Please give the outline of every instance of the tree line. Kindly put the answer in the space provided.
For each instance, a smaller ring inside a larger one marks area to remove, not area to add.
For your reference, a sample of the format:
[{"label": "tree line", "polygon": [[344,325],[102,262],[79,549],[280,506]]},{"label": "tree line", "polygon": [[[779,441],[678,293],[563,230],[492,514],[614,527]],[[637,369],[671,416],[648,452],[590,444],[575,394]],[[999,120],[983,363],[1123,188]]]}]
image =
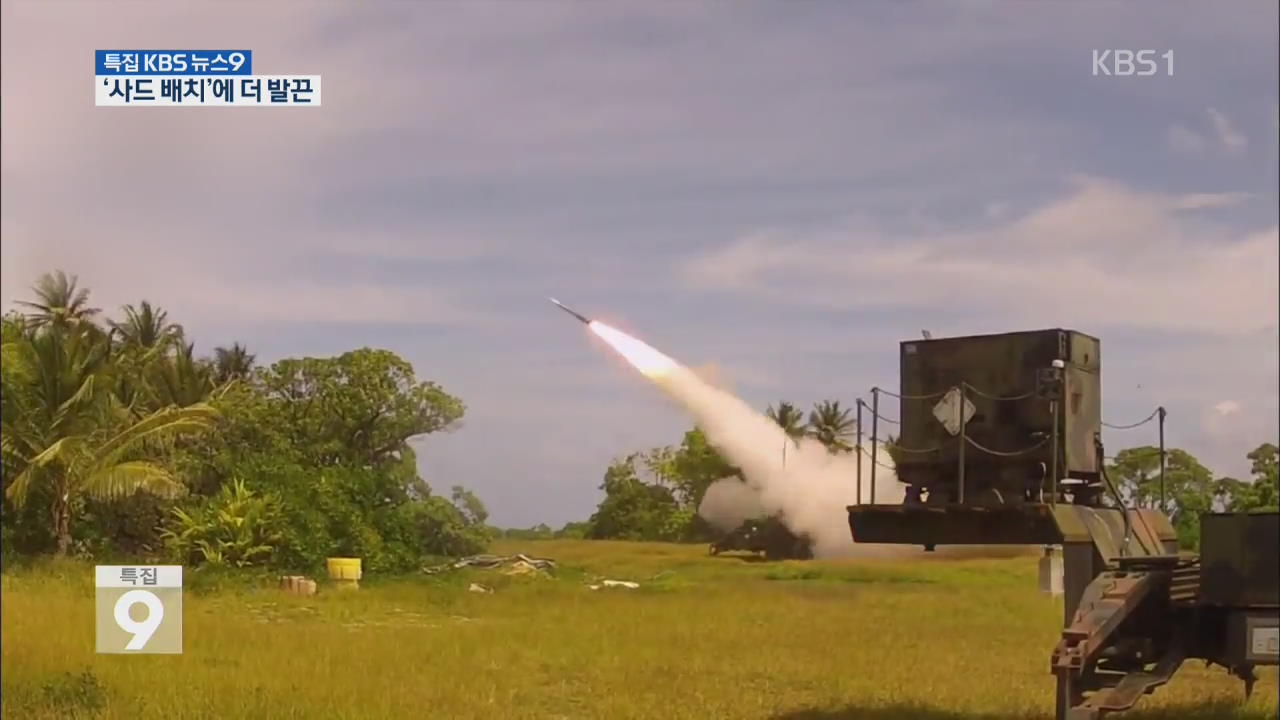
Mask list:
[{"label": "tree line", "polygon": [[61,271],[43,275],[33,287],[34,297],[3,317],[0,404],[0,458],[3,474],[0,533],[4,559],[47,554],[176,561],[189,565],[262,566],[305,572],[318,572],[327,556],[359,555],[373,572],[414,569],[425,556],[466,554],[483,550],[491,537],[484,505],[466,489],[454,486],[445,498],[419,477],[410,439],[454,427],[466,411],[463,402],[433,382],[417,380],[412,365],[388,350],[361,348],[330,358],[289,358],[264,366],[239,342],[199,357],[184,328],[151,302],[125,305],[116,319],[91,306],[89,290]]}]

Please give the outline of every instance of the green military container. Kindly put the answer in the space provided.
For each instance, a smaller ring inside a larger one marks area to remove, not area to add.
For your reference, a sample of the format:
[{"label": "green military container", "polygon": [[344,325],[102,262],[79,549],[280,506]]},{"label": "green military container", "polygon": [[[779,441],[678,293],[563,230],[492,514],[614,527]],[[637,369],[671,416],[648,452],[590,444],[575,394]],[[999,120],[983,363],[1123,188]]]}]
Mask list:
[{"label": "green military container", "polygon": [[1200,599],[1203,604],[1229,607],[1259,607],[1280,608],[1280,568],[1275,561],[1276,548],[1280,546],[1280,513],[1258,511],[1239,513],[1208,513],[1201,515],[1201,570]]},{"label": "green military container", "polygon": [[[929,504],[1004,504],[1050,500],[1044,495],[1052,486],[1051,475],[1082,480],[1084,488],[1100,479],[1094,439],[1101,428],[1100,340],[1074,330],[1050,329],[1010,333],[907,341],[900,344],[900,450],[895,451],[899,479],[911,486],[909,497],[926,490]],[[963,499],[961,495],[961,455],[963,451]],[[1057,415],[1057,437],[1054,433],[1054,409]],[[960,427],[961,411],[968,420]]]},{"label": "green military container", "polygon": [[1211,513],[1200,515],[1201,545],[1198,601],[1202,608],[1197,642],[1205,655],[1216,657],[1230,667],[1280,664],[1280,567],[1276,555],[1280,542],[1280,513],[1260,511],[1238,513]]}]

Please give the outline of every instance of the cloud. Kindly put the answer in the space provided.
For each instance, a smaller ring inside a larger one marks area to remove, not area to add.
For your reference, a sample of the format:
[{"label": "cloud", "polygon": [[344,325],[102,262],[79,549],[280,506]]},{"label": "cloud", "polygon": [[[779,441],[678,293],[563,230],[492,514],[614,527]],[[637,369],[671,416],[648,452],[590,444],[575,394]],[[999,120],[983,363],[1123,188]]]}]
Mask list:
[{"label": "cloud", "polygon": [[1228,194],[1168,194],[1140,191],[1114,181],[1077,176],[1064,196],[1011,220],[975,230],[906,237],[853,221],[816,233],[754,232],[711,251],[696,254],[682,262],[681,273],[689,286],[767,297],[772,301],[832,308],[866,303],[883,308],[928,308],[942,304],[965,310],[987,329],[1009,324],[1093,328],[1156,328],[1218,336],[1273,332],[1277,325],[1277,227],[1241,231],[1212,221],[1196,211],[1229,207],[1243,202],[1244,196]]},{"label": "cloud", "polygon": [[1247,138],[1236,129],[1226,115],[1214,108],[1210,107],[1206,111],[1209,116],[1218,141],[1225,152],[1235,153],[1243,150],[1247,144]]},{"label": "cloud", "polygon": [[1194,193],[1180,195],[1173,199],[1171,207],[1176,210],[1193,210],[1226,208],[1239,205],[1252,197],[1248,193],[1230,192],[1225,193]]},{"label": "cloud", "polygon": [[994,201],[987,204],[984,210],[985,215],[989,218],[995,220],[1000,220],[1007,216],[1009,209],[1008,203],[1001,201]]},{"label": "cloud", "polygon": [[1247,137],[1237,129],[1230,119],[1222,112],[1211,106],[1205,110],[1210,124],[1205,134],[1199,133],[1180,124],[1171,126],[1166,134],[1166,142],[1169,148],[1177,153],[1193,155],[1204,153],[1213,143],[1223,153],[1228,155],[1237,154],[1244,150],[1248,144]]},{"label": "cloud", "polygon": [[1188,154],[1197,154],[1203,152],[1207,146],[1207,141],[1199,134],[1181,125],[1175,125],[1170,128],[1167,134],[1167,142],[1170,148],[1177,152]]},{"label": "cloud", "polygon": [[[1220,448],[1238,444],[1242,437],[1255,439],[1253,430],[1257,425],[1256,413],[1250,411],[1239,402],[1227,400],[1203,407],[1200,418],[1201,430],[1205,433],[1208,451],[1215,454]],[[1238,461],[1232,465],[1242,464]],[[1240,453],[1241,459],[1245,453]]]},{"label": "cloud", "polygon": [[1225,400],[1214,405],[1213,410],[1220,416],[1227,416],[1240,413],[1241,407],[1240,403],[1230,400]]},{"label": "cloud", "polygon": [[[249,329],[303,323],[461,326],[494,321],[494,316],[461,301],[453,291],[413,283],[377,283],[346,276],[327,277],[310,272],[318,254],[295,253],[268,243],[256,251],[238,243],[218,241],[217,233],[195,228],[166,230],[159,224],[150,225],[156,236],[141,236],[130,231],[131,226],[103,227],[96,235],[97,243],[40,243],[35,238],[63,234],[56,231],[67,227],[64,219],[51,219],[36,233],[14,223],[4,223],[5,259],[1,272],[4,305],[27,298],[38,274],[59,268],[79,276],[81,286],[91,288],[93,303],[113,314],[121,305],[147,299],[160,303],[188,326]],[[184,236],[187,242],[173,248],[166,237]],[[322,252],[324,240],[317,238],[317,250]]]}]

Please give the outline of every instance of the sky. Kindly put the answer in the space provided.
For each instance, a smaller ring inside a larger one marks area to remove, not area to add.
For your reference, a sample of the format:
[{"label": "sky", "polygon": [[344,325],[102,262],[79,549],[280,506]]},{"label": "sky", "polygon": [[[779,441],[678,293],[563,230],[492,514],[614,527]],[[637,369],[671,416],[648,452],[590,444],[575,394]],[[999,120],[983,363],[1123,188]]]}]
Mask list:
[{"label": "sky", "polygon": [[[204,352],[239,340],[264,363],[291,356],[325,356],[364,346],[392,349],[468,405],[460,427],[416,442],[423,477],[441,492],[458,483],[476,491],[500,526],[558,525],[591,515],[607,463],[635,450],[678,442],[691,421],[545,298],[551,295],[716,375],[754,405],[868,398],[871,386],[896,388],[899,340],[1067,326],[1102,338],[1104,421],[1123,425],[1168,407],[1167,439],[1221,474],[1248,475],[1247,450],[1278,437],[1277,3],[1246,2],[900,3],[788,2],[442,2],[296,3],[3,2],[0,20],[0,302],[9,309],[46,270],[74,273],[105,311],[145,299],[164,307]],[[321,108],[94,108],[91,51],[101,48],[252,48],[256,73],[322,75]],[[1093,52],[1104,48],[1173,51],[1173,66],[1148,77],[1094,76]],[[1109,450],[1156,442],[1154,425],[1104,436]]]}]

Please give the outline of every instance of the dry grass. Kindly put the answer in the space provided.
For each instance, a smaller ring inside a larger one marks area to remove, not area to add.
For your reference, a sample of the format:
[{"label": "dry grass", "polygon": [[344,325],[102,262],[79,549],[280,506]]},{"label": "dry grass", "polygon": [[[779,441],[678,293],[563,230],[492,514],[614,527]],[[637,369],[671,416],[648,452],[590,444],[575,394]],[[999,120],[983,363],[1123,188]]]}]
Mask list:
[{"label": "dry grass", "polygon": [[[55,564],[3,576],[3,717],[8,718],[98,717],[107,718],[745,718],[923,720],[1051,717],[1052,687],[1048,658],[1061,612],[1061,603],[1036,593],[1034,559],[756,563],[706,556],[703,548],[651,544],[555,541],[508,544],[497,549],[556,557],[564,566],[555,579],[515,578],[477,571],[438,577],[370,579],[360,591],[295,598],[266,587],[223,587],[185,594],[183,656],[103,656],[94,654],[92,572],[85,565]],[[1223,673],[1188,664],[1169,686],[1143,700],[1131,718],[1275,718],[1276,674],[1268,670],[1248,706],[1240,706],[1241,685]],[[641,590],[588,591],[585,583],[596,577],[636,580]],[[493,595],[466,592],[472,581],[492,586]]]}]

